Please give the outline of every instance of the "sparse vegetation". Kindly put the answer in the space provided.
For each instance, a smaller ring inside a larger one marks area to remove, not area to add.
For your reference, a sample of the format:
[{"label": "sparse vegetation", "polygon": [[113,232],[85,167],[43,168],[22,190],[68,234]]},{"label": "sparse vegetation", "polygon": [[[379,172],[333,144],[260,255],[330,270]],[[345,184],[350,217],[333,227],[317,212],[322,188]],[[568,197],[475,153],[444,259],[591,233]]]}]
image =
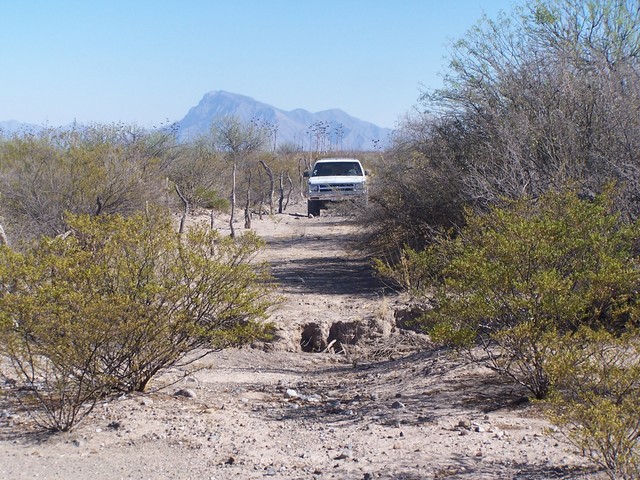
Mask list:
[{"label": "sparse vegetation", "polygon": [[20,399],[26,403],[36,401],[41,408],[40,422],[51,429],[68,430],[103,396],[114,391],[144,391],[152,378],[160,371],[174,365],[186,365],[214,350],[269,336],[269,326],[259,321],[273,302],[268,276],[262,267],[248,262],[262,243],[249,233],[234,241],[204,227],[193,227],[183,236],[177,235],[169,218],[156,211],[126,218],[119,216],[70,216],[65,220],[72,230],[69,235],[54,238],[44,237],[23,253],[0,246],[0,352],[11,361],[15,373],[32,388]]},{"label": "sparse vegetation", "polygon": [[593,198],[612,180],[619,186],[616,208],[627,218],[636,218],[639,212],[637,155],[640,138],[640,123],[637,112],[640,101],[640,83],[637,78],[640,19],[637,2],[622,2],[610,0],[541,0],[496,19],[483,18],[465,37],[452,44],[450,66],[444,78],[444,88],[424,93],[416,112],[399,123],[392,148],[387,152],[377,184],[376,205],[367,222],[375,228],[379,247],[391,254],[404,244],[421,248],[440,230],[462,226],[464,208],[483,210],[505,198],[537,197],[550,189],[557,190],[572,183],[582,197]]},{"label": "sparse vegetation", "polygon": [[552,421],[561,426],[568,437],[582,452],[585,456],[604,469],[610,479],[636,480],[640,475],[640,379],[640,337],[637,327],[618,336],[604,329],[580,328],[576,333],[561,337],[557,351],[547,367],[555,387],[546,405],[548,414]]},{"label": "sparse vegetation", "polygon": [[536,200],[520,199],[503,208],[493,208],[486,214],[468,214],[465,227],[456,237],[438,236],[433,246],[422,252],[406,249],[398,266],[382,266],[382,272],[389,271],[419,298],[431,306],[424,315],[423,323],[434,339],[464,349],[475,358],[473,346],[480,343],[491,367],[524,385],[538,398],[546,397],[551,386],[546,364],[556,353],[558,336],[585,326],[621,331],[630,319],[637,319],[635,293],[640,280],[637,252],[634,247],[640,235],[639,226],[622,223],[619,215],[611,213],[611,204],[605,196],[593,201],[581,201],[574,192],[560,194],[549,193]]},{"label": "sparse vegetation", "polygon": [[432,307],[421,320],[434,338],[472,351],[479,345],[490,366],[527,387],[538,398],[551,396],[552,418],[568,428],[575,443],[614,478],[637,478],[638,472],[637,414],[639,402],[637,392],[638,278],[638,162],[640,86],[637,75],[640,32],[639,3],[604,0],[541,0],[494,19],[484,18],[463,38],[454,43],[443,89],[424,93],[419,112],[404,119],[381,168],[374,205],[366,221],[372,228],[380,271]]},{"label": "sparse vegetation", "polygon": [[[364,223],[371,229],[367,247],[379,254],[378,271],[409,291],[427,311],[419,322],[435,341],[455,347],[529,389],[582,452],[614,479],[639,477],[640,399],[639,304],[640,116],[640,83],[637,76],[640,47],[640,8],[637,1],[591,0],[540,0],[507,16],[484,20],[454,45],[444,88],[422,95],[420,112],[401,121],[391,150],[370,155],[377,173]],[[276,148],[278,125],[218,118],[209,135],[188,145],[178,145],[171,131],[144,132],[117,124],[0,138],[0,349],[27,387],[18,397],[50,429],[69,430],[103,397],[114,392],[142,391],[164,368],[188,363],[213,350],[269,336],[269,326],[258,322],[273,302],[265,270],[248,262],[261,243],[250,233],[225,239],[213,230],[215,212],[229,211],[232,237],[238,191],[244,193],[245,227],[250,229],[252,211],[275,213],[275,194],[282,213],[310,163],[292,144]],[[158,206],[176,210],[177,195],[183,206],[185,220],[192,207],[211,210],[210,228],[191,228],[181,237]],[[309,126],[309,156],[318,156],[340,145],[344,132],[322,122]],[[341,350],[356,363],[361,353],[346,340]],[[392,342],[373,351],[371,357],[391,357]],[[409,337],[412,345],[423,345],[423,337]]]},{"label": "sparse vegetation", "polygon": [[147,203],[164,204],[167,193],[163,175],[175,152],[175,144],[170,133],[146,133],[135,128],[119,125],[107,126],[96,125],[72,131],[47,129],[36,135],[23,135],[0,141],[0,190],[2,197],[1,213],[4,218],[8,236],[14,244],[44,235],[58,235],[67,231],[65,212],[77,214],[128,214],[144,210]]}]

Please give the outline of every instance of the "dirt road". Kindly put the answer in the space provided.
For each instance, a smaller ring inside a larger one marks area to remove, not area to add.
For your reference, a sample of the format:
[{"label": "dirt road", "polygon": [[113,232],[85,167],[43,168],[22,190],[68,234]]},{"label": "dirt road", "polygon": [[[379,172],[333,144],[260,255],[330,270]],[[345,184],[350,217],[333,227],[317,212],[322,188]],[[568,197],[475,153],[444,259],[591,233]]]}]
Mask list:
[{"label": "dirt road", "polygon": [[[346,354],[300,352],[301,347],[322,349],[329,342],[331,326],[341,322],[366,328],[369,339],[376,337],[381,345],[392,345],[392,315],[395,299],[372,274],[368,261],[351,249],[354,227],[339,217],[306,218],[300,211],[254,221],[253,228],[269,242],[261,258],[270,262],[285,301],[271,318],[279,327],[279,342],[268,348],[248,348],[221,352],[201,361],[201,370],[185,377],[178,368],[167,372],[150,388],[177,381],[163,390],[128,396],[100,404],[90,416],[71,433],[51,436],[32,434],[30,419],[9,407],[0,413],[0,479],[232,479],[283,478],[292,479],[593,479],[602,478],[588,469],[582,460],[560,436],[549,436],[537,408],[521,401],[523,392],[495,378],[489,371],[459,362],[442,350],[428,350],[405,357],[375,361],[346,362]],[[317,333],[304,338],[305,328]],[[186,396],[175,396],[181,388]],[[358,354],[350,350],[351,360]]]}]

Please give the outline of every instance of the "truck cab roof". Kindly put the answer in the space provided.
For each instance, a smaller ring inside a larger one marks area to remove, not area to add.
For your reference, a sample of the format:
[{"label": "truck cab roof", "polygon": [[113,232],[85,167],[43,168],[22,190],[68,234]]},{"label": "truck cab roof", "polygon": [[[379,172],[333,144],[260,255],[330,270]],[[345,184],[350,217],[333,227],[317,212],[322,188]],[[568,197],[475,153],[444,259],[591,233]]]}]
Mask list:
[{"label": "truck cab roof", "polygon": [[330,158],[326,159],[320,159],[315,162],[311,172],[310,177],[326,177],[349,176],[364,176],[365,174],[361,164],[357,159],[343,158]]}]

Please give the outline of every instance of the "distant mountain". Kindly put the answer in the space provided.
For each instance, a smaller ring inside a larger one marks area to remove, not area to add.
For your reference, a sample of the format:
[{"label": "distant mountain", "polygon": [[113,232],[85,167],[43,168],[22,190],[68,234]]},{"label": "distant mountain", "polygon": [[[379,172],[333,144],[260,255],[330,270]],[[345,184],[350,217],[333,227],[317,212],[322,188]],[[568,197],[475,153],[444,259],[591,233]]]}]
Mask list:
[{"label": "distant mountain", "polygon": [[234,116],[244,122],[254,119],[275,126],[273,138],[277,146],[291,144],[305,150],[314,149],[319,147],[323,150],[372,150],[375,146],[384,147],[388,144],[391,129],[383,128],[351,116],[338,108],[314,113],[301,109],[286,111],[255,100],[250,97],[223,91],[213,91],[204,95],[198,105],[190,109],[186,116],[176,124],[179,139],[185,141],[208,132],[215,119],[224,116]]},{"label": "distant mountain", "polygon": [[[198,104],[190,109],[184,118],[174,124],[180,141],[187,141],[208,132],[215,119],[224,116],[234,116],[244,122],[254,119],[268,124],[272,130],[272,147],[290,144],[302,150],[317,149],[324,151],[349,150],[371,150],[377,147],[383,148],[388,145],[391,129],[383,128],[351,116],[339,109],[332,109],[314,113],[301,109],[286,111],[255,100],[250,97],[223,91],[213,91],[206,94]],[[36,133],[47,127],[23,123],[14,120],[0,121],[0,137],[26,133]],[[59,128],[65,129],[78,128],[82,126],[74,124]]]}]

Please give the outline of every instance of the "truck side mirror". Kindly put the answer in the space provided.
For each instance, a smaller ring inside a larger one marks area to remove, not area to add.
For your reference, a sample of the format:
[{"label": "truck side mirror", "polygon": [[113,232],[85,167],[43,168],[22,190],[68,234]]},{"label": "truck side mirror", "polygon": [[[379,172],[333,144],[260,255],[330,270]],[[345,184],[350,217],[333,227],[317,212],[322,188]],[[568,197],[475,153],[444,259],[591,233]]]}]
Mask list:
[{"label": "truck side mirror", "polygon": [[310,177],[309,176],[309,172],[308,171],[304,171],[303,173],[303,177],[306,178]]}]

